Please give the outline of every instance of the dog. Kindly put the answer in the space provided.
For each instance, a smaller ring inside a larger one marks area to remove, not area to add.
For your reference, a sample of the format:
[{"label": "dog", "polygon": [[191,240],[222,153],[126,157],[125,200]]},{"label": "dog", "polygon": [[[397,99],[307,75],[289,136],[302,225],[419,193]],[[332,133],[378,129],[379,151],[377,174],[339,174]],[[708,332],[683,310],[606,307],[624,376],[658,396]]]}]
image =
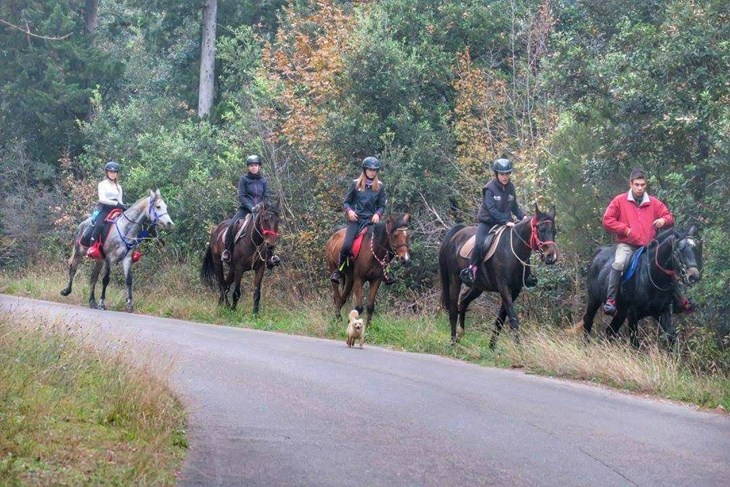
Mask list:
[{"label": "dog", "polygon": [[347,340],[346,342],[349,348],[353,347],[357,338],[359,341],[359,348],[363,349],[363,345],[365,328],[363,320],[359,318],[359,312],[354,309],[349,314],[349,323],[347,329]]}]

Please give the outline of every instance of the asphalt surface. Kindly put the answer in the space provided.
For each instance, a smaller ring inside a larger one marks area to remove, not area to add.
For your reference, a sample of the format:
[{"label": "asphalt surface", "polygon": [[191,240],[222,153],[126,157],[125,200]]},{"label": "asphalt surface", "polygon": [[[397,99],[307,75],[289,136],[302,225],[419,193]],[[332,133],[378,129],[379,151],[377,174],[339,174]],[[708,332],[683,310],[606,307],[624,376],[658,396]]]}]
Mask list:
[{"label": "asphalt surface", "polygon": [[586,486],[730,486],[730,417],[660,400],[638,397],[588,385],[531,376],[519,371],[485,368],[435,356],[396,352],[366,345],[364,350],[348,349],[343,342],[208,325],[1,296],[0,309],[29,317],[49,316],[53,321],[75,323],[100,346],[116,348],[134,359],[160,369],[189,409],[190,452],[181,474],[181,486]]}]

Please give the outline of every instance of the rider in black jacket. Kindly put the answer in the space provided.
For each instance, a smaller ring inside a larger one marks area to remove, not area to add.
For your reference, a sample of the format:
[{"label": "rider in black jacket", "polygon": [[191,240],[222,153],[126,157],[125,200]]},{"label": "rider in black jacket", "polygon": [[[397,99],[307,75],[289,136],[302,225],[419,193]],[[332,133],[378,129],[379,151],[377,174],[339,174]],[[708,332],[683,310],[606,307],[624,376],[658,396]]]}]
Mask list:
[{"label": "rider in black jacket", "polygon": [[[234,240],[234,227],[237,221],[249,214],[253,213],[255,207],[266,200],[268,196],[267,183],[267,178],[261,174],[261,161],[259,155],[251,155],[246,159],[247,173],[240,178],[238,184],[238,191],[239,207],[235,215],[231,218],[226,236],[226,248],[221,255],[221,260],[225,262],[230,262]],[[273,250],[267,247],[267,267],[271,269],[280,262],[280,258],[273,254]]]},{"label": "rider in black jacket", "polygon": [[[467,285],[471,285],[475,282],[478,264],[483,258],[485,250],[484,245],[485,240],[491,229],[497,225],[506,225],[510,227],[514,227],[513,215],[518,221],[526,217],[517,202],[515,187],[511,181],[512,163],[507,159],[497,159],[493,164],[494,179],[487,183],[483,189],[483,201],[477,216],[478,224],[475,242],[469,267],[462,270],[460,277]],[[524,280],[527,287],[534,287],[537,283],[536,278],[528,273]]]},{"label": "rider in black jacket", "polygon": [[[344,197],[343,205],[348,221],[344,240],[340,253],[338,266],[329,278],[334,282],[340,282],[342,276],[341,272],[349,256],[355,238],[364,227],[370,224],[377,224],[383,216],[387,200],[385,185],[379,180],[378,175],[381,165],[378,159],[374,157],[366,157],[361,164],[362,172],[360,177],[352,181]],[[395,281],[387,272],[384,277],[384,284],[391,284]]]}]

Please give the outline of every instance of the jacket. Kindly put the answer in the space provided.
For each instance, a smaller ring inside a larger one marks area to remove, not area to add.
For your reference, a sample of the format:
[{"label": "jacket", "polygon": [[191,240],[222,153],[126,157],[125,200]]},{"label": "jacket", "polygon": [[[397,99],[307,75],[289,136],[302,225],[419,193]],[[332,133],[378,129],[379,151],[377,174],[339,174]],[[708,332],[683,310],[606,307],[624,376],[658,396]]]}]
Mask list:
[{"label": "jacket", "polygon": [[267,180],[263,175],[247,173],[239,179],[238,186],[238,196],[240,208],[252,214],[253,207],[265,200],[268,196],[267,187]]},{"label": "jacket", "polygon": [[121,185],[112,181],[107,178],[98,183],[98,200],[101,204],[114,207],[123,205],[123,191]]},{"label": "jacket", "polygon": [[357,213],[359,222],[370,220],[374,214],[383,215],[387,201],[387,196],[385,186],[381,181],[379,191],[375,191],[370,187],[366,187],[361,190],[357,190],[357,180],[353,180],[348,188],[344,198],[343,205],[345,211],[352,209]]},{"label": "jacket", "polygon": [[[607,207],[602,220],[604,228],[609,232],[615,234],[619,243],[624,243],[635,247],[644,246],[650,243],[656,237],[656,230],[652,223],[659,218],[664,218],[666,222],[664,228],[668,228],[674,224],[674,217],[663,202],[645,193],[641,203],[637,206],[631,190],[627,193],[623,193],[615,197]],[[629,227],[632,232],[627,237],[626,232]]]},{"label": "jacket", "polygon": [[483,201],[477,216],[479,222],[490,226],[499,225],[503,225],[512,220],[512,215],[521,220],[525,215],[518,205],[514,185],[510,180],[504,187],[498,180],[493,179],[483,187]]}]

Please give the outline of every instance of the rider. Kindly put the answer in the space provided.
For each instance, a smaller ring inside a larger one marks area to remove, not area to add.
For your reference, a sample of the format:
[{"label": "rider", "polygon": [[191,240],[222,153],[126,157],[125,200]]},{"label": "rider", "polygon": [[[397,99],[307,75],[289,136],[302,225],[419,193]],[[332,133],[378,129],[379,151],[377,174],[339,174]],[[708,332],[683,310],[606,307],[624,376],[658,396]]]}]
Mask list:
[{"label": "rider", "polygon": [[123,202],[123,191],[118,179],[119,172],[121,168],[117,162],[110,161],[105,164],[105,179],[98,183],[98,202],[95,208],[94,213],[95,217],[92,218],[93,227],[90,239],[90,246],[87,251],[87,256],[96,259],[102,258],[101,248],[102,244],[100,237],[101,232],[104,226],[104,222],[109,212],[115,208],[125,209]]},{"label": "rider", "polygon": [[[240,177],[238,184],[238,192],[239,206],[238,210],[231,219],[226,234],[225,243],[226,247],[221,255],[221,260],[226,263],[230,262],[234,241],[234,227],[237,221],[245,216],[254,212],[254,208],[266,200],[268,196],[267,185],[267,178],[261,174],[261,161],[259,155],[249,155],[246,161],[247,173]],[[274,249],[267,247],[266,263],[268,268],[271,269],[280,263],[280,258],[272,253]]]},{"label": "rider", "polygon": [[[348,219],[345,236],[340,252],[338,265],[330,278],[334,283],[339,283],[342,277],[341,272],[350,254],[355,238],[364,227],[371,224],[377,224],[380,220],[384,213],[387,200],[385,185],[378,179],[378,173],[381,168],[381,162],[376,158],[371,156],[364,159],[361,164],[362,174],[356,179],[352,181],[344,197],[343,206]],[[387,285],[394,283],[395,279],[385,271],[383,282]]]},{"label": "rider", "polygon": [[[521,220],[527,217],[518,205],[514,185],[511,181],[511,175],[513,168],[511,161],[507,159],[501,158],[494,161],[492,167],[494,178],[483,187],[483,201],[477,216],[478,223],[474,247],[469,266],[461,271],[460,276],[464,283],[470,286],[475,282],[479,263],[483,257],[485,249],[484,242],[491,229],[495,226],[502,225],[509,227],[515,227],[514,218]],[[525,287],[534,287],[537,283],[537,278],[531,274],[528,268],[524,281]]]},{"label": "rider", "polygon": [[[621,276],[633,253],[638,248],[649,244],[655,237],[658,229],[671,227],[674,223],[675,219],[665,204],[654,196],[650,196],[646,191],[647,184],[645,172],[638,168],[631,171],[629,178],[630,188],[628,192],[617,195],[608,206],[603,217],[603,226],[607,231],[616,235],[618,243],[608,279],[607,299],[603,307],[604,314],[612,315],[616,314],[616,295],[620,285]],[[679,304],[679,308],[685,311],[691,311],[695,308],[688,299],[680,294],[675,287],[675,298]]]}]

